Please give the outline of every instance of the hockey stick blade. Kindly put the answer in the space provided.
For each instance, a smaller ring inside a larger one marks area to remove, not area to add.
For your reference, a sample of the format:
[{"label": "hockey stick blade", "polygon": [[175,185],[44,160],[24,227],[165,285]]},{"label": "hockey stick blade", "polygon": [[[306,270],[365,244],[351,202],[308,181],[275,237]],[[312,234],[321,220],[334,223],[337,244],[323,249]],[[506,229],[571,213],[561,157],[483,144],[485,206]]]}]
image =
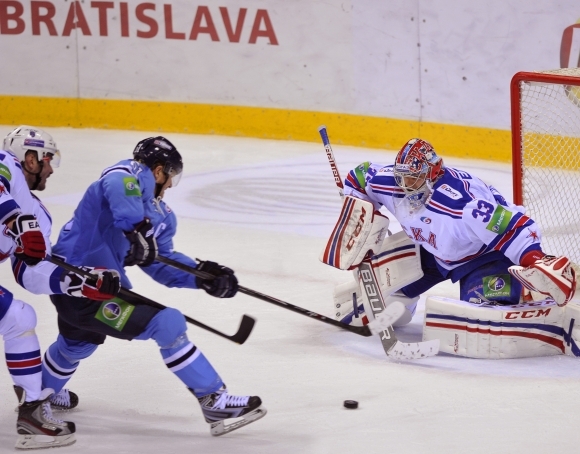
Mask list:
[{"label": "hockey stick blade", "polygon": [[[368,337],[373,335],[368,326],[352,326],[341,322],[323,315],[292,304],[239,285],[238,290],[239,292],[247,295],[292,311],[334,326],[361,336]],[[203,279],[212,279],[215,277],[209,273],[205,272],[163,256],[157,256],[156,260],[160,262]]]},{"label": "hockey stick blade", "polygon": [[[236,333],[230,336],[200,322],[182,313],[187,322],[226,339],[239,344],[243,344],[249,337],[252,331],[256,321],[254,318],[244,314]],[[161,309],[167,308],[160,303],[149,299],[130,290],[121,288],[118,296],[126,298],[133,304],[142,304],[147,305]],[[53,256],[47,256],[45,260],[54,264],[70,272],[86,277],[94,277],[91,273],[66,262]]]}]

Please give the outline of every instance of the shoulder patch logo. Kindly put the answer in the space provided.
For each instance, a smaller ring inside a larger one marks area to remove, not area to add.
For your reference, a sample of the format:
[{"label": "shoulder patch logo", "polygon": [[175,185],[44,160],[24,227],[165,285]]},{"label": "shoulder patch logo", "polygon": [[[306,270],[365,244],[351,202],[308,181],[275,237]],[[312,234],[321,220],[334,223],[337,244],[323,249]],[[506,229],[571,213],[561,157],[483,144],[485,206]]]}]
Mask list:
[{"label": "shoulder patch logo", "polygon": [[497,234],[503,234],[506,230],[510,222],[512,217],[512,213],[504,208],[499,204],[494,211],[491,220],[487,225],[486,229],[491,231]]},{"label": "shoulder patch logo", "polygon": [[454,200],[458,200],[462,198],[463,197],[461,193],[453,188],[446,184],[442,184],[441,186],[436,189],[436,191],[443,193],[445,195],[450,198]]},{"label": "shoulder patch logo", "polygon": [[142,195],[140,189],[139,184],[136,178],[134,177],[126,177],[123,179],[125,190],[125,195],[128,196],[140,196]]},{"label": "shoulder patch logo", "polygon": [[8,167],[2,164],[0,164],[0,177],[4,177],[6,180],[11,181],[11,173]]}]

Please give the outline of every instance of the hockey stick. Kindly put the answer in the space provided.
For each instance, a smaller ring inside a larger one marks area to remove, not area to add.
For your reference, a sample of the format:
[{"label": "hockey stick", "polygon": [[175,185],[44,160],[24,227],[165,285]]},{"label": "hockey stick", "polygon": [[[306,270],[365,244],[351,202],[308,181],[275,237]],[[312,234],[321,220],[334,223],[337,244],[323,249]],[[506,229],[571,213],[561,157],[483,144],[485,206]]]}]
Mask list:
[{"label": "hockey stick", "polygon": [[[385,329],[378,333],[384,350],[387,356],[403,359],[417,359],[436,355],[439,350],[439,340],[413,343],[403,343],[398,340],[392,326],[386,326]],[[358,276],[367,297],[368,304],[364,304],[365,301],[363,297],[363,304],[367,313],[372,313],[375,319],[381,318],[381,313],[390,309],[388,309],[392,304],[386,306],[371,263],[370,258],[367,257],[358,267]],[[332,149],[330,143],[327,131],[325,126],[320,126],[318,130],[325,148],[326,154],[334,176],[337,187],[342,199],[344,196],[344,186],[338,170]]]},{"label": "hockey stick", "polygon": [[[244,314],[238,329],[234,335],[230,336],[200,322],[184,314],[186,321],[192,324],[238,344],[242,344],[247,340],[251,333],[255,324],[255,319],[249,316]],[[121,288],[118,294],[122,297],[128,298],[132,301],[137,301],[143,304],[165,310],[166,306],[138,294],[127,289]],[[53,256],[47,256],[46,260],[70,272],[86,277],[95,277],[91,273],[75,266],[69,264]]]},{"label": "hockey stick", "polygon": [[[239,292],[298,313],[328,324],[335,326],[358,335],[368,337],[373,335],[375,329],[384,329],[385,321],[381,320],[371,326],[352,326],[306,309],[264,294],[239,285],[238,290]],[[203,279],[212,279],[216,276],[163,256],[157,256],[156,260],[160,262]]]}]

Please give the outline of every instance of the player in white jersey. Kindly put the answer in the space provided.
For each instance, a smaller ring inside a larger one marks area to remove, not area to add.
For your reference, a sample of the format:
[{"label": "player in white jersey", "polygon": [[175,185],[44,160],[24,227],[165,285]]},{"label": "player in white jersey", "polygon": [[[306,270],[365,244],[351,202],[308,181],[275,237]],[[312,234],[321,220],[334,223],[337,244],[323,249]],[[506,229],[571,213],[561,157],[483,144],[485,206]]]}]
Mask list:
[{"label": "player in white jersey", "polygon": [[[4,234],[0,236],[0,261],[11,257],[15,278],[27,289],[36,294],[65,293],[78,296],[88,293],[107,298],[118,292],[120,279],[109,271],[95,271],[96,283],[89,282],[50,263],[42,260],[50,251],[51,218],[47,210],[29,190],[45,190],[47,180],[59,164],[60,154],[52,137],[38,128],[21,125],[5,137],[0,156],[0,222],[5,223]],[[66,446],[75,442],[75,425],[71,422],[58,420],[52,416],[50,400],[55,398],[53,389],[41,389],[41,357],[38,339],[35,333],[36,317],[34,309],[25,302],[14,298],[11,292],[1,286],[0,291],[0,333],[3,337],[7,364],[19,401],[17,431],[19,435],[16,447],[20,449],[31,449]],[[98,289],[110,292],[101,294]]]},{"label": "player in white jersey", "polygon": [[[420,246],[419,259],[423,276],[399,289],[393,288],[395,295],[406,302],[416,304],[418,296],[437,284],[448,279],[460,283],[460,300],[476,303],[518,304],[522,291],[522,284],[529,289],[551,296],[560,305],[565,305],[574,295],[576,282],[574,269],[568,258],[546,256],[541,248],[541,234],[538,225],[524,213],[524,208],[510,203],[493,187],[467,172],[446,166],[429,143],[420,139],[410,139],[396,156],[394,165],[381,165],[365,162],[349,172],[345,182],[345,205],[352,202],[352,197],[370,202],[372,211],[385,207],[399,222],[410,242]],[[381,252],[380,246],[360,240],[353,249],[360,248],[357,261],[348,264],[350,269],[355,269],[369,249],[377,268]],[[348,322],[352,321],[353,305],[343,304],[336,317]],[[327,247],[323,261],[335,267],[332,250]],[[331,237],[329,245],[338,244],[338,238]],[[410,312],[414,312],[414,305],[408,304]]]}]

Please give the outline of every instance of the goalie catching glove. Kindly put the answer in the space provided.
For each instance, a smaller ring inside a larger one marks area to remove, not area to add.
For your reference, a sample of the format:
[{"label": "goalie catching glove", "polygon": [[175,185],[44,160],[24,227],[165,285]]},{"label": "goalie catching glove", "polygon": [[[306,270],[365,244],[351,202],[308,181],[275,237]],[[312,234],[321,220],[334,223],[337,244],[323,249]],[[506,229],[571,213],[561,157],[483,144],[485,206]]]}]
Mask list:
[{"label": "goalie catching glove", "polygon": [[13,255],[18,259],[23,261],[27,265],[32,266],[36,265],[46,257],[46,244],[38,222],[34,215],[26,214],[20,214],[14,220],[11,228],[7,228],[7,232],[14,240],[16,244],[16,248]]},{"label": "goalie catching glove", "polygon": [[214,277],[210,279],[196,277],[196,286],[203,289],[212,296],[219,298],[231,298],[238,292],[238,281],[234,274],[234,271],[215,262],[209,261],[200,261],[196,269],[210,274]]},{"label": "goalie catching glove", "polygon": [[539,251],[533,251],[527,253],[521,260],[522,266],[512,266],[508,268],[509,272],[523,284],[527,288],[532,291],[537,292],[552,297],[559,306],[564,306],[573,298],[576,288],[576,274],[572,262],[567,258],[563,256],[557,257],[545,255]]},{"label": "goalie catching glove", "polygon": [[112,269],[85,267],[78,267],[84,271],[89,272],[92,276],[81,276],[75,273],[66,271],[61,275],[61,290],[66,294],[73,297],[86,298],[98,301],[105,301],[113,298],[120,292],[120,275],[116,270]]}]

